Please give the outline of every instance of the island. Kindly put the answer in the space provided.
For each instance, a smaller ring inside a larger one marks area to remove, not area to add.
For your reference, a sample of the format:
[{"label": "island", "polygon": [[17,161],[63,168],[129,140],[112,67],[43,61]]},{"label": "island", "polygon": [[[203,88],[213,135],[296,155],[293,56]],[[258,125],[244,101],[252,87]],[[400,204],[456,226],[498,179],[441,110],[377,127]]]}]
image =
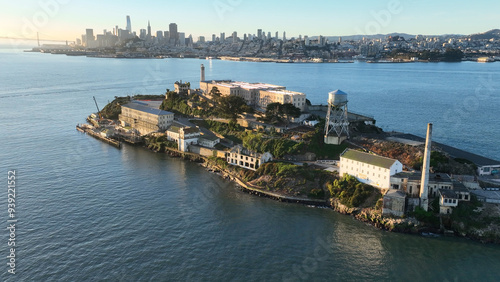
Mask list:
[{"label": "island", "polygon": [[376,125],[375,117],[347,111],[347,94],[340,90],[329,92],[326,105],[312,105],[304,93],[289,90],[283,86],[227,80],[207,80],[201,64],[200,88],[192,90],[190,82],[176,81],[173,90],[167,89],[165,94],[117,97],[102,109],[88,117],[88,124],[76,125],[78,129],[119,148],[123,142],[146,147],[153,151],[201,163],[206,169],[234,182],[245,192],[283,201],[330,208],[385,230],[416,234],[432,237],[446,235],[463,236],[485,242],[500,243],[500,192],[500,162],[432,141],[432,124],[427,125],[427,139],[399,132],[385,132]]}]

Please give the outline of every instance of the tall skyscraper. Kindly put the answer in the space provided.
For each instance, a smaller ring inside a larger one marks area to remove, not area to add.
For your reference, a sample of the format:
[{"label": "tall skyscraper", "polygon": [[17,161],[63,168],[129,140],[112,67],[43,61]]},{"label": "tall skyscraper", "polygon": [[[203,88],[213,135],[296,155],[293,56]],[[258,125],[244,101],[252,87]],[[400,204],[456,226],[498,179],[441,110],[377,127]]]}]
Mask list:
[{"label": "tall skyscraper", "polygon": [[232,42],[234,43],[238,42],[237,32],[235,30],[232,35]]},{"label": "tall skyscraper", "polygon": [[146,39],[147,34],[146,29],[140,29],[140,39],[144,39],[142,40]]},{"label": "tall skyscraper", "polygon": [[163,31],[157,31],[156,34],[156,36],[158,43],[162,43],[163,41]]},{"label": "tall skyscraper", "polygon": [[226,33],[222,32],[220,34],[220,40],[221,42],[225,42],[225,34]]},{"label": "tall skyscraper", "polygon": [[126,30],[127,30],[131,33],[132,33],[131,22],[130,16],[128,14],[126,17],[126,22],[127,22],[126,26]]},{"label": "tall skyscraper", "polygon": [[93,43],[95,39],[93,33],[93,29],[87,29],[86,28],[85,47],[89,48],[93,47]]},{"label": "tall skyscraper", "polygon": [[178,39],[178,33],[177,24],[175,23],[170,23],[169,26],[169,30],[170,40],[173,44],[177,44]]},{"label": "tall skyscraper", "polygon": [[271,39],[271,32],[268,32],[267,37],[267,39]]},{"label": "tall skyscraper", "polygon": [[180,46],[184,46],[186,45],[186,41],[185,34],[184,32],[178,32],[178,38],[179,44]]},{"label": "tall skyscraper", "polygon": [[258,39],[262,39],[262,29],[258,29],[257,31],[257,35]]},{"label": "tall skyscraper", "polygon": [[216,35],[214,34],[212,34],[212,42],[215,42],[216,40]]},{"label": "tall skyscraper", "polygon": [[275,34],[275,39],[278,40],[279,38],[279,34],[277,30]]},{"label": "tall skyscraper", "polygon": [[283,41],[286,41],[286,33],[284,30],[283,35]]},{"label": "tall skyscraper", "polygon": [[148,19],[148,22],[147,35],[150,39],[151,35],[151,29],[150,22]]}]

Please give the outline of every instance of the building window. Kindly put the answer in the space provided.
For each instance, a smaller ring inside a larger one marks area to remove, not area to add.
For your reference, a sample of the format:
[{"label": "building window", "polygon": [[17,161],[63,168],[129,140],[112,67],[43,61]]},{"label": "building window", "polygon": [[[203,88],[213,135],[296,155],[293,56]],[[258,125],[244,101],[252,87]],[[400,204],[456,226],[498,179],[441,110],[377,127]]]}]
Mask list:
[{"label": "building window", "polygon": [[467,200],[468,200],[468,195],[466,195],[468,194],[464,195],[464,199]]}]

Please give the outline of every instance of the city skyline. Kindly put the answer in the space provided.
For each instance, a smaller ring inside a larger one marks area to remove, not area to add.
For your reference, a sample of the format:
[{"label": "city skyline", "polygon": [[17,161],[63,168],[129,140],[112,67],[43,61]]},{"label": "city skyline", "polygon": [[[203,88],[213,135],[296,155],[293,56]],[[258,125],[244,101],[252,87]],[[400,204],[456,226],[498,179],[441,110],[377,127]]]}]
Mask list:
[{"label": "city skyline", "polygon": [[410,1],[406,2],[397,0],[376,1],[359,0],[356,4],[315,1],[309,1],[306,5],[297,1],[289,1],[286,6],[276,1],[266,2],[262,1],[222,0],[208,1],[194,0],[189,3],[152,1],[137,3],[133,1],[122,1],[118,3],[103,3],[91,0],[84,3],[64,0],[49,0],[45,1],[27,1],[22,7],[14,2],[3,3],[4,11],[9,11],[8,15],[2,15],[3,20],[0,24],[0,37],[34,38],[38,31],[41,38],[73,41],[78,38],[89,28],[100,34],[105,29],[111,32],[116,25],[123,30],[127,28],[126,15],[130,16],[132,29],[137,34],[151,22],[152,34],[160,30],[169,30],[169,23],[177,23],[179,30],[196,38],[203,36],[210,39],[212,34],[223,32],[230,35],[234,30],[241,34],[256,34],[258,29],[274,34],[277,30],[281,34],[285,31],[288,37],[297,37],[301,35],[318,36],[316,35],[335,36],[385,34],[394,32],[429,35],[456,34],[470,34],[483,32],[499,27],[498,17],[495,13],[500,7],[499,1],[480,1],[457,4],[450,1],[442,1],[435,3],[428,1]]}]

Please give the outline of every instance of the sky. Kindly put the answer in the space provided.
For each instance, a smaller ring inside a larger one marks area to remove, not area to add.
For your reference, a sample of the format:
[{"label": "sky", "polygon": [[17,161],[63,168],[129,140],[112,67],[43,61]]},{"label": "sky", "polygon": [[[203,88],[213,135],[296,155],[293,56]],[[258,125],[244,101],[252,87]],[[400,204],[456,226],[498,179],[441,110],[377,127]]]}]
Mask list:
[{"label": "sky", "polygon": [[443,0],[439,1],[421,0],[368,0],[346,1],[322,0],[290,0],[286,1],[266,0],[188,0],[181,1],[159,0],[130,1],[78,0],[30,0],[18,1],[0,0],[0,37],[36,38],[37,31],[41,38],[73,41],[85,33],[86,28],[94,28],[94,34],[101,34],[105,28],[110,31],[117,25],[125,30],[126,24],[126,14],[131,16],[132,30],[138,33],[141,28],[147,28],[148,19],[151,23],[153,35],[158,30],[167,30],[170,23],[177,23],[179,32],[183,32],[196,38],[201,35],[210,40],[213,33],[219,36],[220,32],[225,32],[228,37],[236,30],[241,38],[245,34],[256,34],[259,28],[274,35],[278,30],[280,38],[285,30],[288,38],[302,35],[315,36],[319,35],[330,36],[385,34],[395,32],[413,34],[433,35],[452,34],[470,34],[483,32],[500,27],[500,0],[455,1]]}]

